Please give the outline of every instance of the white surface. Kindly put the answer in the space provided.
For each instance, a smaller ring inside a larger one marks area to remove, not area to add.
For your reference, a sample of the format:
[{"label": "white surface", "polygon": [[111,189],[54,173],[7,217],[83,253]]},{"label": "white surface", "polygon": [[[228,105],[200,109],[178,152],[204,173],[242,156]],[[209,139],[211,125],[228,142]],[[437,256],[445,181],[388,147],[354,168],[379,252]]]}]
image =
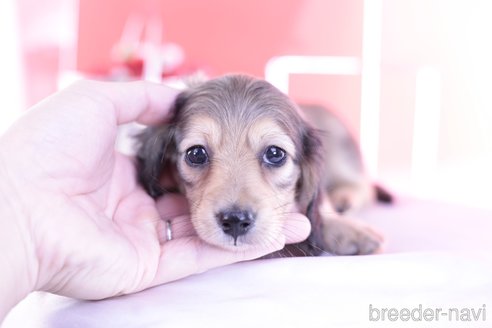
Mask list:
[{"label": "white surface", "polygon": [[356,57],[342,56],[291,56],[280,56],[271,58],[267,63],[265,67],[265,80],[273,85],[285,94],[289,94],[289,80],[291,75],[296,74],[334,75],[359,75],[361,70],[360,60]]},{"label": "white surface", "polygon": [[[302,327],[492,327],[492,241],[489,236],[492,226],[492,212],[423,201],[405,200],[392,207],[381,206],[368,209],[361,215],[365,220],[385,234],[387,241],[385,253],[380,255],[352,257],[293,258],[256,261],[232,265],[145,291],[138,294],[95,302],[84,302],[41,293],[33,294],[11,312],[2,328],[21,327]],[[478,321],[465,322],[449,321],[448,317],[440,316],[438,321],[388,321],[369,321],[369,305],[375,308],[395,308],[399,311],[404,308],[441,308],[445,313],[452,309],[485,310],[485,321],[481,315]]]}]

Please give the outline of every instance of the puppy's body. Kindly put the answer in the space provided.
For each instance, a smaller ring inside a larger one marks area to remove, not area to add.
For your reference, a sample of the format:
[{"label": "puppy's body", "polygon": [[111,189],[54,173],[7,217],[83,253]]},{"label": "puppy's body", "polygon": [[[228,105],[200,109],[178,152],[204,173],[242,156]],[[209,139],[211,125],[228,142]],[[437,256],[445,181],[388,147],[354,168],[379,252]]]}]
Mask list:
[{"label": "puppy's body", "polygon": [[[220,247],[239,250],[270,242],[281,233],[284,219],[291,211],[299,211],[307,215],[312,223],[313,229],[308,241],[286,248],[284,255],[316,255],[324,251],[337,254],[367,254],[379,249],[381,238],[369,229],[339,215],[334,209],[342,213],[371,201],[373,197],[372,187],[364,173],[361,159],[356,145],[345,126],[333,115],[319,108],[305,108],[306,119],[316,123],[316,129],[301,118],[299,108],[286,96],[266,82],[245,76],[232,75],[209,81],[183,92],[176,101],[173,118],[170,123],[157,127],[148,128],[140,137],[140,147],[138,153],[140,181],[154,198],[176,186],[189,200],[192,223],[199,236],[206,242]],[[171,174],[171,183],[163,177],[163,173]]]},{"label": "puppy's body", "polygon": [[305,120],[314,128],[318,131],[318,136],[321,140],[324,155],[321,179],[321,187],[329,197],[335,210],[340,213],[354,212],[370,202],[375,198],[374,189],[364,169],[363,161],[357,144],[351,132],[339,117],[325,108],[313,105],[305,105],[300,107]]}]

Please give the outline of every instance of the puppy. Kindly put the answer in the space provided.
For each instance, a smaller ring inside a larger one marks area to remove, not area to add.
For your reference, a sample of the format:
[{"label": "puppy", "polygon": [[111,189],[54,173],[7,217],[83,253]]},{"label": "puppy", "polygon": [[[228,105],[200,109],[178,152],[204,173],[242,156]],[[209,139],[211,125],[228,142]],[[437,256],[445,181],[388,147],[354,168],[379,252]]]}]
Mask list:
[{"label": "puppy", "polygon": [[302,118],[300,108],[285,95],[265,81],[242,75],[229,75],[202,83],[181,93],[175,101],[172,119],[164,125],[146,128],[138,138],[139,144],[137,154],[139,180],[151,196],[156,198],[167,192],[182,192],[188,200],[192,223],[199,237],[206,242],[226,249],[241,250],[267,243],[280,234],[287,214],[295,210],[304,214],[311,220],[312,231],[307,240],[299,244],[287,246],[279,255],[318,255],[324,253],[344,255],[369,254],[378,250],[382,241],[381,236],[369,228],[348,218],[345,214],[372,201],[375,196],[374,188],[365,175],[358,148],[346,127],[334,115],[323,109],[313,106],[304,109]]}]

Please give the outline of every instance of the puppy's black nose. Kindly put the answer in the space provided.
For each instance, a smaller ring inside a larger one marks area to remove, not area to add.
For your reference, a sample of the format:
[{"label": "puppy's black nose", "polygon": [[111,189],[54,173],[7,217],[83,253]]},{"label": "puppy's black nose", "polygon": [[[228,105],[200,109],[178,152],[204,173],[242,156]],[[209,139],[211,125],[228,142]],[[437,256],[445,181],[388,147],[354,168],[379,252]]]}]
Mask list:
[{"label": "puppy's black nose", "polygon": [[253,225],[255,217],[254,214],[249,211],[245,210],[239,210],[236,209],[232,210],[223,211],[217,214],[217,217],[219,225],[225,233],[233,237],[234,239],[234,245],[236,245],[238,237],[247,233]]}]

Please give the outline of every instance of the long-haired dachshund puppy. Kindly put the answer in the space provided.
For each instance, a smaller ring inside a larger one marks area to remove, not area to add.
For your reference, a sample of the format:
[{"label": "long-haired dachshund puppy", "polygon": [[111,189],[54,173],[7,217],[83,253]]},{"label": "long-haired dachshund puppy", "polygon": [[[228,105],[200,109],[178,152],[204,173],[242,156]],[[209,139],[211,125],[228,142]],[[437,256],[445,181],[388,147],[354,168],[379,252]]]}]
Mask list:
[{"label": "long-haired dachshund puppy", "polygon": [[192,223],[199,237],[208,243],[227,249],[240,250],[267,242],[281,233],[285,214],[298,210],[311,220],[312,231],[307,240],[299,244],[286,246],[283,255],[318,255],[325,252],[344,255],[369,254],[378,250],[382,241],[381,237],[369,228],[340,214],[370,202],[374,197],[374,188],[365,175],[357,146],[343,124],[332,114],[323,109],[314,107],[305,109],[303,120],[300,108],[285,95],[265,81],[242,75],[229,75],[202,83],[182,92],[175,101],[172,120],[164,125],[146,128],[140,136],[137,156],[140,181],[151,196],[158,197],[164,193],[177,190],[185,195],[189,203]]}]

